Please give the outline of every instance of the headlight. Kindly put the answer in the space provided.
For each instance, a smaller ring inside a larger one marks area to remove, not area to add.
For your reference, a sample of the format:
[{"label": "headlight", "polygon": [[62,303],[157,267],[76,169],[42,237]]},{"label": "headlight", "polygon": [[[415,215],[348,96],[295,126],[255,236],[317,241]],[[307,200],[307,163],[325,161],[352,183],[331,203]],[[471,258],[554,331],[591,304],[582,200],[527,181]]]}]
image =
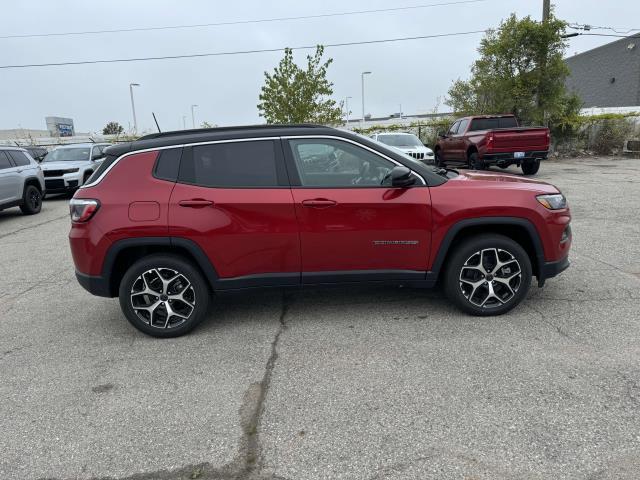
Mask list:
[{"label": "headlight", "polygon": [[540,195],[536,197],[539,203],[543,205],[546,209],[554,210],[563,209],[567,207],[567,202],[565,197],[561,194],[551,194],[547,195]]},{"label": "headlight", "polygon": [[79,168],[75,168],[73,169],[69,169],[63,170],[63,174],[79,172]]}]

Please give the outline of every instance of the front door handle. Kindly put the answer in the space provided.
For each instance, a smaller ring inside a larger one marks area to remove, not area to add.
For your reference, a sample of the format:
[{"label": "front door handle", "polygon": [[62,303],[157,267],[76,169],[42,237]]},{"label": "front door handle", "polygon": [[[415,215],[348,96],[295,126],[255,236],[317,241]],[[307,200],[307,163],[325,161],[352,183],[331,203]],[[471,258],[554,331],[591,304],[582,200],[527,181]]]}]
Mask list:
[{"label": "front door handle", "polygon": [[194,208],[202,208],[215,205],[213,201],[202,199],[192,199],[188,200],[184,200],[178,202],[181,207]]},{"label": "front door handle", "polygon": [[333,200],[322,198],[315,199],[311,199],[303,200],[302,203],[303,206],[313,208],[326,208],[331,207],[337,205],[337,202]]}]

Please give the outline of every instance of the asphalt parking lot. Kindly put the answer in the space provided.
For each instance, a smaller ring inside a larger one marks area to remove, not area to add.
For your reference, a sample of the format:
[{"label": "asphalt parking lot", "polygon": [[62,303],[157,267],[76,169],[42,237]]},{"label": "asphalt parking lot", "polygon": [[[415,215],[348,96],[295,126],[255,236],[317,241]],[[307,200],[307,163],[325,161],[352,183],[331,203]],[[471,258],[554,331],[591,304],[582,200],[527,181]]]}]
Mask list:
[{"label": "asphalt parking lot", "polygon": [[93,298],[76,283],[66,237],[69,224],[66,199],[47,199],[41,214],[27,218],[14,209],[0,212],[0,479],[230,479],[234,478],[313,479],[636,479],[640,467],[640,159],[588,158],[546,162],[538,177],[558,185],[568,197],[573,212],[572,267],[541,289],[533,287],[526,302],[503,317],[479,319],[460,314],[434,291],[379,287],[346,288],[304,291],[264,291],[218,298],[210,317],[194,333],[178,339],[160,340],[145,336],[131,327],[121,314],[117,299]]}]

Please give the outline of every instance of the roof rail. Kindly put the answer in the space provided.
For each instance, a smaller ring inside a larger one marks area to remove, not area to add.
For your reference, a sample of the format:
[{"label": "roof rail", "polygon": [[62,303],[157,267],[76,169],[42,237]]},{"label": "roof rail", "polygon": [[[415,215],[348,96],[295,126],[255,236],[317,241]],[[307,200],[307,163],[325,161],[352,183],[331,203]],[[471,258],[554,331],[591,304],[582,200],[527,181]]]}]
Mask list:
[{"label": "roof rail", "polygon": [[149,134],[139,138],[136,140],[142,140],[155,139],[175,136],[195,134],[201,134],[221,132],[227,131],[242,130],[276,129],[283,128],[327,128],[326,126],[317,124],[266,124],[262,125],[234,126],[194,129],[180,130]]}]

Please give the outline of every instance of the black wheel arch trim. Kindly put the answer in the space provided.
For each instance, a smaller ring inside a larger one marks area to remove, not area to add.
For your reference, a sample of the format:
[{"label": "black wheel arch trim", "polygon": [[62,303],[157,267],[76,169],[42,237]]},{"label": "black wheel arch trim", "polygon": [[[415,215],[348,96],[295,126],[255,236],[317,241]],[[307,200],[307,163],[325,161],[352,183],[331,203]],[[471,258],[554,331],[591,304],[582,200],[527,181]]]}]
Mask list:
[{"label": "black wheel arch trim", "polygon": [[[219,277],[214,267],[207,256],[196,242],[180,237],[141,237],[118,240],[110,246],[105,257],[100,277],[90,277],[91,281],[85,279],[81,282],[79,275],[86,275],[76,272],[80,283],[88,290],[95,295],[113,297],[117,296],[117,291],[112,291],[111,278],[115,266],[115,262],[119,254],[127,248],[140,247],[155,247],[160,246],[184,248],[196,261],[197,265],[202,271],[212,288],[217,282]],[[93,288],[89,290],[84,283],[90,284]],[[104,286],[99,286],[98,283],[104,283]],[[101,293],[93,293],[96,291]]]},{"label": "black wheel arch trim", "polygon": [[45,191],[38,177],[36,176],[29,176],[24,179],[23,190],[23,196],[27,186],[32,185],[36,187],[41,193]]},{"label": "black wheel arch trim", "polygon": [[460,220],[450,227],[440,245],[438,251],[431,269],[426,276],[437,278],[443,265],[452,244],[457,234],[464,229],[469,227],[488,226],[486,227],[510,225],[524,228],[531,240],[534,251],[536,262],[536,269],[539,287],[544,284],[548,270],[544,268],[545,262],[544,252],[539,233],[533,223],[527,219],[516,217],[480,217],[478,218]]}]

